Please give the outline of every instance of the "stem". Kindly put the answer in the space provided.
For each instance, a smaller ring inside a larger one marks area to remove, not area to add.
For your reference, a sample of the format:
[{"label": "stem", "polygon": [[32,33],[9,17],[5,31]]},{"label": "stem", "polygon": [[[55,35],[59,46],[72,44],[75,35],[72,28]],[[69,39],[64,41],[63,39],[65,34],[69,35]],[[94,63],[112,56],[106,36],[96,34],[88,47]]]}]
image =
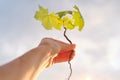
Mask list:
[{"label": "stem", "polygon": [[[72,53],[74,52],[72,51],[69,56],[68,64],[69,64],[70,73],[68,77],[68,80],[70,80],[72,73],[72,66],[70,61]],[[64,36],[68,41],[71,45],[72,43],[72,41],[68,38],[66,34],[66,29],[67,31],[66,27],[64,27],[65,31],[64,32]]]},{"label": "stem", "polygon": [[64,27],[65,31],[64,32],[64,37],[68,40],[71,45],[72,43],[72,41],[67,37],[66,32],[67,31],[66,27]]}]

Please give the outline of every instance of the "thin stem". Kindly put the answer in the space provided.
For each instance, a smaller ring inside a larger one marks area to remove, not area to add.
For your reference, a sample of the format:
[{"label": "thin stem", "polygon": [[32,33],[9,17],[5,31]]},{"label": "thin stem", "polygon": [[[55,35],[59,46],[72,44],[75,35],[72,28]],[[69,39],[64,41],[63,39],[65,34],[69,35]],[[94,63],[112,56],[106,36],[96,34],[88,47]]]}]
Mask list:
[{"label": "thin stem", "polygon": [[[69,64],[70,73],[68,77],[68,80],[70,80],[72,73],[72,66],[70,61],[73,51],[72,51],[69,56],[68,64]],[[72,41],[68,38],[66,34],[66,29],[67,31],[66,27],[64,27],[65,31],[64,32],[64,37],[68,40],[71,45],[72,43]]]},{"label": "thin stem", "polygon": [[72,44],[72,41],[67,37],[66,32],[67,31],[66,27],[63,28],[65,29],[64,34],[65,38],[69,41],[70,44]]}]

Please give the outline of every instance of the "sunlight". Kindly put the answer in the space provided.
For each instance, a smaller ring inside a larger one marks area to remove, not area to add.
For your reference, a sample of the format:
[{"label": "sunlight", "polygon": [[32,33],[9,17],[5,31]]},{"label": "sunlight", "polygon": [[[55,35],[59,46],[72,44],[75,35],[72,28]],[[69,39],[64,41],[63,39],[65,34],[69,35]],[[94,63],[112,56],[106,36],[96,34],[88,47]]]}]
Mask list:
[{"label": "sunlight", "polygon": [[92,77],[89,75],[87,75],[85,79],[86,80],[92,80]]}]

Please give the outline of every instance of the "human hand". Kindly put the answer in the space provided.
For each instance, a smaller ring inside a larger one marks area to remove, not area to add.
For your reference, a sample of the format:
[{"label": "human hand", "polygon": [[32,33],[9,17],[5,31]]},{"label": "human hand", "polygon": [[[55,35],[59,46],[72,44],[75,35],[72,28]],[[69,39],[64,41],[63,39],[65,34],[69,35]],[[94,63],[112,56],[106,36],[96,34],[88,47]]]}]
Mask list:
[{"label": "human hand", "polygon": [[74,50],[76,45],[74,44],[70,44],[57,40],[50,38],[44,38],[41,42],[40,46],[41,45],[44,44],[50,46],[52,49],[52,55],[54,55],[53,60],[52,58],[52,63],[56,63],[65,62],[71,60],[72,60],[75,55],[75,51]]},{"label": "human hand", "polygon": [[74,44],[69,44],[61,42],[58,42],[65,46],[70,46],[66,49],[64,49],[64,48],[60,50],[60,51],[57,56],[53,59],[53,63],[59,63],[68,61],[73,59],[75,55],[75,51],[74,50],[76,45]]}]

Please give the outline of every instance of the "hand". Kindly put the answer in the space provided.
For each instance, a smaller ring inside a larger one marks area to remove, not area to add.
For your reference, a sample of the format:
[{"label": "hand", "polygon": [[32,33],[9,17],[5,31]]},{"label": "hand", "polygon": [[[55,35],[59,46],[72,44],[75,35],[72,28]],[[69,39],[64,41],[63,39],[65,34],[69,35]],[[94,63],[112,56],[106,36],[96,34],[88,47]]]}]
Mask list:
[{"label": "hand", "polygon": [[[50,38],[44,38],[41,42],[40,46],[41,45],[43,44],[44,46],[44,44],[50,46],[52,49],[52,54],[58,53],[56,54],[58,55],[55,55],[53,59],[53,63],[57,63],[64,62],[71,60],[72,60],[75,55],[75,51],[74,50],[76,45],[74,44],[70,44],[57,40]],[[70,57],[70,55],[71,55],[71,56]]]},{"label": "hand", "polygon": [[63,45],[68,46],[70,47],[67,49],[62,49],[57,56],[53,59],[53,63],[59,63],[68,61],[73,59],[75,55],[75,51],[74,50],[76,45],[74,44],[72,44],[72,45],[61,42],[59,42]]},{"label": "hand", "polygon": [[75,51],[73,50],[67,51],[61,50],[59,54],[53,59],[53,63],[58,63],[65,62],[70,60],[71,61],[74,57],[75,55]]}]

